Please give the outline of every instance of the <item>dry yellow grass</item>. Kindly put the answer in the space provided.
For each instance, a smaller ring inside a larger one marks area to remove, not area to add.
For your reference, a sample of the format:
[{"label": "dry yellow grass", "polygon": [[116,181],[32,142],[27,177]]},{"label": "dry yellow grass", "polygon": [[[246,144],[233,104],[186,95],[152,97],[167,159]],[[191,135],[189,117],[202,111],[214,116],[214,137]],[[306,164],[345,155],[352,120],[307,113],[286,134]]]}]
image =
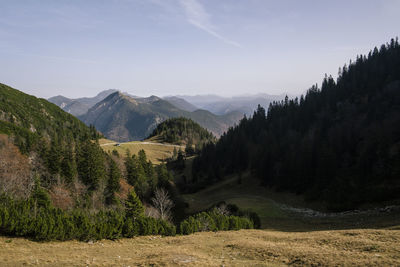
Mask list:
[{"label": "dry yellow grass", "polygon": [[175,145],[167,144],[163,144],[145,141],[137,141],[122,143],[118,143],[121,145],[116,146],[117,142],[105,139],[100,139],[99,141],[100,145],[106,152],[110,152],[114,150],[118,151],[119,155],[125,155],[127,150],[129,150],[131,154],[136,154],[143,149],[146,153],[148,159],[154,164],[159,164],[173,155],[174,148],[178,149],[184,149],[184,147]]},{"label": "dry yellow grass", "polygon": [[348,230],[301,232],[288,232],[257,230],[243,230],[239,231],[198,233],[188,236],[164,237],[154,236],[140,237],[115,241],[104,240],[92,244],[75,241],[41,243],[33,242],[20,238],[0,238],[0,266],[19,266],[26,265],[49,266],[284,266],[288,265],[299,266],[400,266],[400,230],[385,230]]}]

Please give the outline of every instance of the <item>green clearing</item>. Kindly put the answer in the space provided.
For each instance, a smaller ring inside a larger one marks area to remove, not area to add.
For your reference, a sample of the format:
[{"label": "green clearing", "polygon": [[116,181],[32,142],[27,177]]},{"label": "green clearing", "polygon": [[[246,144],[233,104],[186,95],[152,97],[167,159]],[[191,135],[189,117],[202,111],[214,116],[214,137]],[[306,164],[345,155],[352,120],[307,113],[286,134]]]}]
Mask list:
[{"label": "green clearing", "polygon": [[174,147],[177,150],[181,149],[184,150],[184,146],[175,145],[158,143],[147,141],[148,140],[142,141],[135,141],[122,143],[118,143],[114,141],[106,139],[101,139],[99,142],[101,147],[107,152],[111,152],[114,150],[118,151],[119,154],[124,156],[129,149],[131,154],[138,154],[139,151],[143,149],[146,153],[147,158],[154,164],[160,164],[173,155]]},{"label": "green clearing", "polygon": [[[317,211],[324,212],[323,203],[308,203],[299,195],[288,193],[276,192],[270,189],[260,186],[258,180],[253,178],[248,173],[242,176],[242,183],[238,184],[238,176],[229,177],[225,180],[193,194],[183,194],[184,202],[188,203],[187,213],[195,213],[208,208],[222,200],[229,204],[235,204],[242,210],[247,210],[256,212],[259,216],[261,220],[261,228],[265,229],[285,231],[309,231],[339,229],[370,228],[382,228],[398,226],[400,221],[400,216],[399,212],[391,213],[383,213],[374,211],[362,213],[356,213],[343,216],[305,216],[303,212],[306,209],[311,209]],[[294,209],[300,209],[300,212],[294,211]]]},{"label": "green clearing", "polygon": [[[189,205],[187,212],[190,213],[194,213],[208,208],[214,204],[223,201],[229,204],[234,204],[242,209],[257,212],[261,219],[263,226],[269,218],[284,218],[288,216],[268,197],[268,195],[261,192],[256,192],[252,189],[257,186],[245,183],[239,184],[237,182],[237,177],[232,177],[224,181],[214,185],[206,189],[193,194],[189,194],[183,195],[184,199]],[[256,188],[260,191],[263,189],[261,188]]]}]

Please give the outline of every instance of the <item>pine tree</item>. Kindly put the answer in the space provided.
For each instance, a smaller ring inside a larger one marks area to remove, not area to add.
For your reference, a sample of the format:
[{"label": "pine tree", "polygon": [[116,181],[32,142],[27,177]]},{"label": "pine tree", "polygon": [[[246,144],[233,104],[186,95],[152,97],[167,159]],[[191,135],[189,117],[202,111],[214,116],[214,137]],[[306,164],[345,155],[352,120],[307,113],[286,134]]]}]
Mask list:
[{"label": "pine tree", "polygon": [[78,167],[79,175],[83,183],[88,186],[90,191],[97,190],[99,183],[104,177],[104,160],[103,153],[102,149],[98,145],[98,144],[88,140],[82,143],[80,148],[79,159]]},{"label": "pine tree", "polygon": [[144,216],[144,208],[142,203],[137,195],[134,190],[131,190],[125,203],[126,215],[128,217],[137,219],[135,218],[138,218]]},{"label": "pine tree", "polygon": [[72,149],[69,145],[64,153],[63,158],[63,159],[61,163],[61,173],[67,183],[71,183],[75,181],[74,180],[77,174],[77,167],[75,159],[73,155],[73,153]]},{"label": "pine tree", "polygon": [[49,170],[51,174],[55,175],[60,173],[61,167],[61,147],[55,136],[50,144],[50,149],[48,150],[47,159],[47,165]]},{"label": "pine tree", "polygon": [[165,164],[161,164],[157,166],[156,170],[158,178],[158,182],[159,186],[164,187],[168,186],[170,181],[172,180],[172,175],[168,170]]},{"label": "pine tree", "polygon": [[105,190],[105,198],[106,204],[111,205],[116,204],[118,203],[118,199],[116,198],[115,193],[120,191],[120,182],[121,174],[119,169],[115,161],[110,158],[110,164],[109,168],[107,184]]},{"label": "pine tree", "polygon": [[51,206],[51,203],[50,198],[48,194],[45,189],[41,187],[41,185],[39,177],[35,177],[35,180],[33,189],[31,194],[31,198],[33,202],[34,206],[34,215],[36,219],[37,213],[39,208],[47,208]]}]

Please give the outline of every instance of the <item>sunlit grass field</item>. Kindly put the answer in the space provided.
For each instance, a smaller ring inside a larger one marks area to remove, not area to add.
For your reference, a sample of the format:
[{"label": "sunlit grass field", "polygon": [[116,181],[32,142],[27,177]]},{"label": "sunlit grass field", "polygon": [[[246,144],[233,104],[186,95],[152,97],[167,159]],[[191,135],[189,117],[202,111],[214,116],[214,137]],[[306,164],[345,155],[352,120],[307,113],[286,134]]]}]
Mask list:
[{"label": "sunlit grass field", "polygon": [[146,153],[148,159],[154,164],[159,164],[169,158],[173,156],[174,147],[177,151],[180,149],[184,150],[184,147],[182,146],[168,144],[164,144],[152,142],[144,141],[134,141],[130,142],[120,143],[106,139],[100,139],[99,142],[101,147],[107,152],[111,152],[115,150],[121,155],[125,155],[128,150],[129,150],[131,154],[136,154],[143,149]]},{"label": "sunlit grass field", "polygon": [[0,266],[149,266],[294,266],[400,266],[400,230],[386,229],[355,229],[348,230],[297,232],[292,232],[268,230],[246,230],[223,232],[210,232],[198,233],[187,236],[165,237],[155,236],[139,237],[114,241],[107,240],[91,243],[87,243],[75,241],[42,243],[34,242],[25,239],[0,237]]}]

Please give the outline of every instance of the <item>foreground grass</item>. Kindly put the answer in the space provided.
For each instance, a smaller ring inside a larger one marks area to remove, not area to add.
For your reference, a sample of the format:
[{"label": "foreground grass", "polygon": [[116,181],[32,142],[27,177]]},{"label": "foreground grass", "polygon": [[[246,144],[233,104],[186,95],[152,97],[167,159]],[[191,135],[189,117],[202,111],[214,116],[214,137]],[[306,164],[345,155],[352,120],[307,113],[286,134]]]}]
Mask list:
[{"label": "foreground grass", "polygon": [[39,243],[20,238],[0,238],[0,266],[18,266],[27,265],[50,266],[195,266],[281,266],[289,265],[302,266],[400,266],[400,230],[392,230],[388,229],[378,230],[348,230],[301,232],[292,233],[267,230],[245,230],[215,233],[211,232],[199,233],[188,236],[164,237],[154,236],[112,241],[106,240],[93,243],[85,243],[76,241]]},{"label": "foreground grass", "polygon": [[174,149],[175,147],[177,151],[180,149],[184,150],[184,147],[176,145],[156,143],[145,141],[135,141],[123,143],[118,143],[120,146],[116,146],[117,142],[105,139],[99,140],[100,145],[106,152],[110,152],[114,150],[118,151],[119,154],[124,156],[127,150],[129,150],[131,154],[138,154],[139,151],[143,149],[146,153],[147,158],[154,164],[159,164],[167,159],[172,157]]}]

